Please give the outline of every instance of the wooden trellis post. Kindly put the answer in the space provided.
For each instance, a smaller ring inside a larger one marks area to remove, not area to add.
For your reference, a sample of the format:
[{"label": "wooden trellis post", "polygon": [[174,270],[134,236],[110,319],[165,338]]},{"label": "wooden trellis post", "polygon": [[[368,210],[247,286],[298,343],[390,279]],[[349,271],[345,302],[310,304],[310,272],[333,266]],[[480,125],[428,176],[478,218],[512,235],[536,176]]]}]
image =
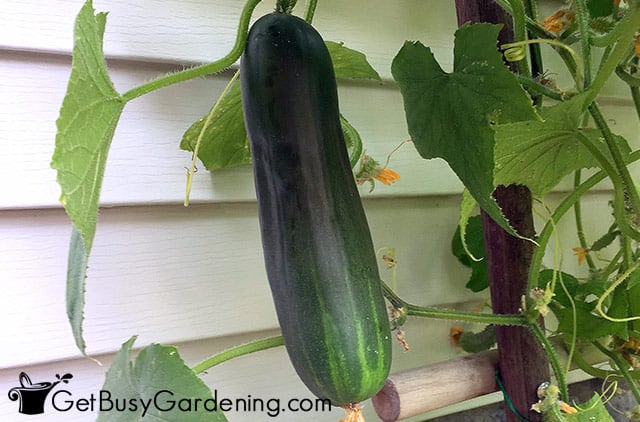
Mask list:
[{"label": "wooden trellis post", "polygon": [[[544,352],[528,328],[502,326],[496,328],[500,374],[507,393],[516,410],[530,421],[542,420],[541,415],[531,410],[531,405],[537,401],[537,389],[540,384],[550,378],[549,366]],[[528,241],[519,239],[507,233],[485,213],[482,213],[487,265],[488,265],[493,312],[497,314],[511,314],[520,312],[522,294],[526,294],[527,280],[534,245]],[[528,188],[521,186],[501,187],[494,192],[494,197],[513,226],[519,233],[533,238],[534,229],[531,205],[531,194]],[[491,0],[456,0],[456,7],[459,26],[467,22],[479,22],[500,23],[505,25],[499,36],[499,43],[506,43],[512,41],[512,22],[510,16]],[[507,422],[516,422],[520,419],[507,408]]]}]

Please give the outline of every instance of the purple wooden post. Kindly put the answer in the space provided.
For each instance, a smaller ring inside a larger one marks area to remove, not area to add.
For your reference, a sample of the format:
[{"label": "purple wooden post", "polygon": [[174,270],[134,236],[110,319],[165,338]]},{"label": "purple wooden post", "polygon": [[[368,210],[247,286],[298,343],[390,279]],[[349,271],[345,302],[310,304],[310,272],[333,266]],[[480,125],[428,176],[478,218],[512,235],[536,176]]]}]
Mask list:
[{"label": "purple wooden post", "polygon": [[[530,331],[523,327],[500,326],[496,328],[500,372],[507,394],[518,412],[530,421],[542,421],[541,415],[531,410],[531,405],[537,401],[537,388],[541,383],[550,379],[550,372],[545,353]],[[522,294],[526,294],[527,280],[534,245],[528,241],[519,239],[508,234],[483,211],[482,215],[487,265],[488,265],[493,312],[497,314],[511,314],[520,312]],[[518,233],[530,237],[534,236],[534,229],[531,205],[531,193],[527,187],[513,185],[507,187],[499,186],[494,193],[494,197],[503,210],[504,214]],[[455,0],[459,25],[469,22],[478,22],[501,23],[505,25],[499,36],[500,44],[512,41],[512,22],[510,17],[496,4],[491,0]],[[516,422],[520,419],[506,407],[507,422]]]}]

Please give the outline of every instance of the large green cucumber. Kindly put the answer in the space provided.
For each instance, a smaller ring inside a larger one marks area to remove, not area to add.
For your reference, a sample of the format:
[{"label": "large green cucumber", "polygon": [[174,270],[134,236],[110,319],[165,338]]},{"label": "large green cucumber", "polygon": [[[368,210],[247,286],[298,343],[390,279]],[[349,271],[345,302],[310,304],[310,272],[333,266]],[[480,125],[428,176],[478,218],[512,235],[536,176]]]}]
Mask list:
[{"label": "large green cucumber", "polygon": [[391,357],[390,329],[369,228],[352,173],[340,123],[336,82],[329,53],[320,35],[306,21],[291,15],[274,13],[262,17],[252,26],[241,62],[240,73],[244,116],[251,147],[266,269],[279,321],[289,356],[300,378],[315,395],[342,406],[363,401],[379,391],[388,375]]}]

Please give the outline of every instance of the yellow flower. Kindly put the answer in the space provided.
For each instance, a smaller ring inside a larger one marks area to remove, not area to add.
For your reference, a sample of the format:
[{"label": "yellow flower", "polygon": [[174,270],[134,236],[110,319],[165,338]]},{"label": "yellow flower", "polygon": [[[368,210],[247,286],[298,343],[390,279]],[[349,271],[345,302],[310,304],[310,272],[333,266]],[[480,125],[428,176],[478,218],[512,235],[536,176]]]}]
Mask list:
[{"label": "yellow flower", "polygon": [[561,411],[568,414],[574,414],[578,413],[578,412],[576,408],[562,401],[559,401],[559,406]]},{"label": "yellow flower", "polygon": [[540,24],[547,32],[557,33],[567,28],[571,23],[573,19],[573,15],[570,11],[561,9],[557,11],[553,14],[545,18]]},{"label": "yellow flower", "polygon": [[576,248],[572,248],[572,250],[578,258],[578,263],[580,266],[584,262],[589,251],[588,249],[580,247],[574,247]]},{"label": "yellow flower", "polygon": [[388,186],[400,179],[400,177],[398,173],[390,169],[385,167],[386,168],[380,168],[377,173],[373,177],[377,180]]},{"label": "yellow flower", "polygon": [[381,166],[376,160],[365,154],[360,161],[360,167],[356,175],[356,180],[359,185],[369,182],[371,185],[371,192],[374,187],[374,180],[377,180],[388,186],[400,179],[400,177],[398,173],[386,167]]}]

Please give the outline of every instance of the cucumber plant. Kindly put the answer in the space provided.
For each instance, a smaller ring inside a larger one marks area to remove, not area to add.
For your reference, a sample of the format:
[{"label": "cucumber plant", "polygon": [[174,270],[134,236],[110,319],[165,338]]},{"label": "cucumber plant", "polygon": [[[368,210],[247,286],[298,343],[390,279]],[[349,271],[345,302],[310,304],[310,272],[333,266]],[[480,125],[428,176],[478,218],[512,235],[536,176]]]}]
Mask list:
[{"label": "cucumber plant", "polygon": [[[62,202],[73,223],[67,284],[67,311],[78,347],[85,352],[82,326],[86,269],[95,233],[100,189],[108,152],[118,120],[128,101],[166,86],[227,69],[245,53],[240,70],[208,114],[191,126],[180,144],[211,169],[251,163],[250,152],[260,180],[256,179],[267,269],[284,336],[257,341],[217,355],[192,368],[196,374],[233,357],[285,344],[301,378],[316,395],[348,408],[351,422],[360,419],[356,403],[376,394],[388,372],[390,327],[398,329],[407,316],[476,322],[493,326],[512,325],[527,327],[541,345],[553,371],[553,380],[540,391],[540,402],[530,404],[549,420],[609,420],[597,395],[584,407],[570,405],[566,375],[572,365],[610,382],[625,381],[640,404],[637,357],[640,353],[640,251],[640,195],[629,167],[640,155],[631,142],[613,131],[597,100],[605,85],[615,79],[627,85],[633,105],[640,116],[640,0],[574,0],[542,17],[533,0],[495,0],[513,20],[514,41],[495,47],[500,26],[482,23],[462,26],[456,32],[453,72],[444,72],[428,47],[419,42],[407,42],[398,52],[390,70],[402,93],[409,134],[418,154],[425,159],[444,158],[465,185],[454,253],[474,271],[468,288],[480,292],[487,287],[483,264],[479,263],[479,219],[473,217],[477,205],[505,231],[534,245],[520,311],[510,314],[466,312],[414,305],[378,279],[369,232],[350,171],[362,158],[360,135],[337,110],[335,77],[380,78],[360,54],[337,43],[324,42],[311,26],[317,0],[307,1],[300,19],[292,16],[296,1],[277,0],[277,13],[264,18],[247,39],[250,19],[259,0],[247,0],[240,18],[236,43],[226,58],[158,78],[121,94],[114,89],[101,50],[107,15],[94,12],[91,0],[87,0],[77,17],[72,71],[68,91],[61,108],[52,166],[57,170]],[[500,186],[525,185],[533,194],[544,222],[536,236],[517,231],[492,195]],[[607,232],[588,240],[583,224],[581,198],[605,178],[612,184],[611,219]],[[557,224],[572,210],[577,231],[576,258],[589,270],[574,276],[562,270]],[[533,74],[531,69],[544,70],[541,48],[556,56],[572,79],[571,86],[561,87],[546,73]],[[544,199],[565,177],[573,175],[573,186],[553,210]],[[273,39],[276,34],[309,44],[303,52],[277,50]],[[321,225],[303,228],[306,245],[297,244],[301,223],[314,219],[310,201],[318,201]],[[489,328],[464,342],[476,351],[493,343]],[[396,180],[387,168],[368,166],[363,180]],[[300,256],[299,249],[328,249],[337,265],[326,265],[313,254]],[[303,131],[309,131],[311,156],[303,156],[292,141]],[[304,94],[314,99],[295,113],[273,105],[291,103]],[[556,330],[545,332],[536,322],[553,314],[558,321]],[[176,365],[173,352],[155,348],[148,352],[162,357],[167,366]],[[116,364],[128,367],[132,340],[124,345]],[[333,310],[337,305],[367,324],[354,324]],[[348,230],[341,211],[358,218],[357,228]],[[114,386],[122,372],[115,364],[106,382]],[[236,113],[243,106],[246,121],[231,118],[222,125],[213,125]],[[381,291],[392,307],[393,322],[387,321]],[[597,363],[586,359],[586,345],[600,354]],[[307,348],[320,351],[324,359],[312,363]],[[545,269],[542,260],[551,248],[553,265]],[[561,364],[557,351],[564,348],[570,361]],[[514,62],[519,72],[511,72],[502,60]],[[308,209],[303,213],[290,206],[293,201]],[[345,283],[327,283],[325,274]],[[303,71],[300,79],[287,72]],[[304,313],[313,306],[318,316]],[[316,171],[305,175],[300,166]],[[377,351],[376,356],[365,352],[370,347]],[[586,178],[584,169],[595,169]],[[329,348],[342,357],[330,356]],[[638,408],[628,414],[637,418]],[[606,370],[596,364],[608,362]]]}]

